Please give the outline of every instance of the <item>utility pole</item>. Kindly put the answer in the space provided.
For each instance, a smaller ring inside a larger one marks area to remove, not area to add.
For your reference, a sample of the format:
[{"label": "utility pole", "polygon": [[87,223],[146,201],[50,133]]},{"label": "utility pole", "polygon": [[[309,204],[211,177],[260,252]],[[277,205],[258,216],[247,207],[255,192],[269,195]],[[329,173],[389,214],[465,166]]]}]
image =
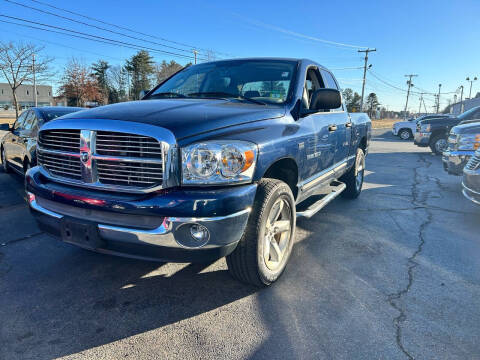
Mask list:
[{"label": "utility pole", "polygon": [[459,87],[461,88],[460,103],[460,113],[463,113],[463,107],[464,109],[463,102],[463,96],[464,86],[462,85]]},{"label": "utility pole", "polygon": [[418,112],[420,115],[421,111],[421,107],[423,99],[423,97],[424,93],[422,93],[424,92],[420,93],[420,97],[419,102],[420,100],[419,106],[419,110]]},{"label": "utility pole", "polygon": [[405,104],[404,116],[406,120],[407,115],[408,101],[409,99],[410,89],[413,85],[412,80],[413,77],[417,77],[419,75],[415,74],[409,74],[404,76],[409,78],[409,80],[407,80],[408,89],[407,91],[406,106]]},{"label": "utility pole", "polygon": [[372,49],[368,48],[365,50],[358,50],[359,53],[365,53],[364,61],[364,67],[363,80],[362,89],[361,102],[360,111],[363,111],[364,95],[365,86],[366,80],[366,75],[368,59],[368,53],[371,52],[375,52],[376,50],[376,48]]},{"label": "utility pole", "polygon": [[33,86],[34,100],[34,104],[36,108],[38,105],[37,97],[36,78],[35,58],[35,53],[33,53],[32,59],[32,63],[33,81]]},{"label": "utility pole", "polygon": [[439,89],[437,97],[437,107],[436,111],[437,115],[439,113],[440,105],[440,100],[441,88],[442,84],[439,84]]},{"label": "utility pole", "polygon": [[467,77],[466,80],[470,82],[470,88],[469,95],[469,99],[471,99],[471,95],[472,89],[473,81],[476,81],[477,79],[477,77],[474,77],[471,81],[470,77]]},{"label": "utility pole", "polygon": [[194,57],[194,64],[197,64],[197,57],[198,51],[194,49],[193,51]]}]

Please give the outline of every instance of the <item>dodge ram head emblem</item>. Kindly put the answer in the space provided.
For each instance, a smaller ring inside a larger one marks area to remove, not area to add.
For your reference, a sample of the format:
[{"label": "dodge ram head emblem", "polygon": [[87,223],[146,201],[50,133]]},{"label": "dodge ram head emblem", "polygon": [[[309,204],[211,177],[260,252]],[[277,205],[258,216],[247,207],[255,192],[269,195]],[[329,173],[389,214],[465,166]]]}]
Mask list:
[{"label": "dodge ram head emblem", "polygon": [[80,157],[80,158],[83,163],[87,163],[90,157],[89,153],[87,152],[81,152]]}]

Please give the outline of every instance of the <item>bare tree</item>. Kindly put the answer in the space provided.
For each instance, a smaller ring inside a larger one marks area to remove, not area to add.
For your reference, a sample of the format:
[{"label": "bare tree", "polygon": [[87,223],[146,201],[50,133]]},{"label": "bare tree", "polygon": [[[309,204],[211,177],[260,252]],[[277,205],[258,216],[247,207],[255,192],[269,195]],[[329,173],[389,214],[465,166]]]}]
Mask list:
[{"label": "bare tree", "polygon": [[80,106],[84,106],[87,101],[100,101],[102,97],[97,80],[94,74],[92,73],[90,68],[80,61],[78,59],[72,58],[65,67],[59,90],[60,95],[65,96],[69,104]]},{"label": "bare tree", "polygon": [[127,101],[127,93],[126,89],[128,85],[127,72],[122,66],[118,65],[113,65],[108,70],[108,81],[110,85],[111,89],[111,95],[112,99],[109,99],[111,103],[122,101]]},{"label": "bare tree", "polygon": [[[10,42],[8,43],[0,42],[0,70],[2,75],[7,81],[12,91],[14,104],[17,118],[19,114],[19,109],[16,91],[24,82],[32,82],[34,73],[36,77],[36,81],[41,82],[48,77],[49,64],[54,59],[38,55],[43,51],[44,47],[37,46],[29,43],[16,43]],[[36,56],[35,66],[33,66],[33,57]]]}]

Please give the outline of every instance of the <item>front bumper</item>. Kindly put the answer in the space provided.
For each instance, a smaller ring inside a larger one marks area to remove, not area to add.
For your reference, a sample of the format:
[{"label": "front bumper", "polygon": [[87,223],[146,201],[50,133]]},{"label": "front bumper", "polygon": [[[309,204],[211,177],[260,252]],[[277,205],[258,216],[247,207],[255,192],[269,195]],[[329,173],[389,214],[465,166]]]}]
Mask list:
[{"label": "front bumper", "polygon": [[393,129],[392,127],[392,134],[395,136],[399,135],[398,134],[398,130],[394,127]]},{"label": "front bumper", "polygon": [[[145,195],[117,194],[102,192],[63,186],[44,179],[36,167],[27,173],[27,190],[29,194],[30,209],[43,231],[69,242],[62,234],[65,220],[92,224],[101,240],[101,245],[88,249],[103,253],[153,260],[180,262],[200,262],[212,260],[222,257],[233,251],[244,232],[256,191],[256,184],[252,184],[218,189],[193,189],[189,190],[175,189]],[[205,241],[195,241],[190,230],[192,225],[205,227],[209,233]],[[82,242],[74,244],[86,248]]]},{"label": "front bumper", "polygon": [[480,169],[472,170],[464,169],[463,174],[463,182],[462,180],[463,192],[462,190],[464,196],[471,201],[479,205],[480,205]]},{"label": "front bumper", "polygon": [[431,133],[421,132],[416,132],[414,138],[414,144],[421,147],[425,147],[429,146]]},{"label": "front bumper", "polygon": [[449,150],[443,152],[442,159],[444,170],[448,172],[449,174],[461,176],[464,168],[471,156],[473,156],[475,152],[473,151],[447,151]]}]

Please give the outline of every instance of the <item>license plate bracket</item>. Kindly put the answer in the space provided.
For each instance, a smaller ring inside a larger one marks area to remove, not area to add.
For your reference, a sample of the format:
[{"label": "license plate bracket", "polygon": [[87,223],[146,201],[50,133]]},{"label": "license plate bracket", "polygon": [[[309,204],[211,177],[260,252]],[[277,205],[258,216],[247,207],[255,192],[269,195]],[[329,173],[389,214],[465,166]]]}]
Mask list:
[{"label": "license plate bracket", "polygon": [[62,220],[61,232],[62,240],[66,242],[70,243],[86,248],[94,250],[100,248],[104,247],[105,243],[100,237],[98,229],[98,225],[92,222],[85,221],[64,217]]}]

